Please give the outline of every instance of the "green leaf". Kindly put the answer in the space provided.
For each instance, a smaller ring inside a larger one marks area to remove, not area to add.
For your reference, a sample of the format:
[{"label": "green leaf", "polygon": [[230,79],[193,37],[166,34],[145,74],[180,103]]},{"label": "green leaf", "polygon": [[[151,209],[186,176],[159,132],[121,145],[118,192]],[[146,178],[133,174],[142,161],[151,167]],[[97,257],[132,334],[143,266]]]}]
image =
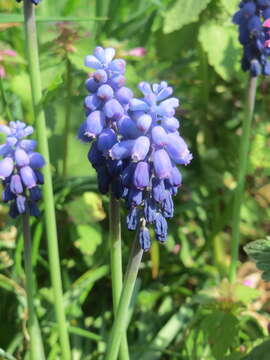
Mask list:
[{"label": "green leaf", "polygon": [[243,358],[243,360],[269,360],[270,348],[270,340],[266,341],[261,344],[253,349],[250,354]]},{"label": "green leaf", "polygon": [[209,62],[214,68],[217,73],[225,80],[228,81],[235,77],[240,67],[241,50],[237,39],[238,39],[236,27],[234,25],[218,24],[210,22],[201,27],[199,34],[199,39],[205,52],[207,53]]},{"label": "green leaf", "polygon": [[102,221],[106,216],[102,206],[102,202],[101,197],[97,194],[93,192],[84,192],[83,196],[75,198],[74,200],[70,202],[65,206],[69,215],[74,223],[79,224],[88,224],[92,222]]},{"label": "green leaf", "polygon": [[99,245],[101,244],[102,240],[102,231],[99,225],[95,223],[95,225],[88,226],[90,225],[78,225],[77,229],[79,236],[79,237],[75,243],[75,246],[80,249],[81,252],[85,255],[93,255]]},{"label": "green leaf", "polygon": [[262,276],[263,280],[268,281],[270,281],[270,237],[267,237],[267,239],[265,239],[254,241],[248,244],[244,247],[244,249],[249,256],[256,264],[257,268],[263,272]]},{"label": "green leaf", "polygon": [[185,25],[197,21],[201,12],[204,10],[210,1],[211,0],[178,0],[166,13],[164,21],[164,25],[163,29],[164,33],[170,33],[177,30],[181,29]]},{"label": "green leaf", "polygon": [[12,91],[18,96],[27,108],[30,107],[31,103],[31,89],[29,77],[25,72],[21,72],[17,75],[15,75],[9,80]]},{"label": "green leaf", "polygon": [[9,360],[16,360],[14,357],[6,352],[1,347],[0,350],[0,358],[4,360],[4,359]]},{"label": "green leaf", "polygon": [[201,325],[203,330],[207,337],[212,350],[213,355],[218,359],[220,359],[227,354],[226,353],[236,338],[238,334],[238,319],[234,315],[220,311],[214,311],[203,320]]},{"label": "green leaf", "polygon": [[221,0],[222,3],[225,9],[231,14],[235,13],[238,9],[239,0]]},{"label": "green leaf", "polygon": [[194,314],[192,309],[189,304],[182,306],[178,312],[174,314],[160,330],[155,336],[148,349],[143,352],[139,358],[141,360],[154,360],[163,358],[162,355],[163,351],[166,349],[176,336],[180,333],[184,334],[184,330]]}]

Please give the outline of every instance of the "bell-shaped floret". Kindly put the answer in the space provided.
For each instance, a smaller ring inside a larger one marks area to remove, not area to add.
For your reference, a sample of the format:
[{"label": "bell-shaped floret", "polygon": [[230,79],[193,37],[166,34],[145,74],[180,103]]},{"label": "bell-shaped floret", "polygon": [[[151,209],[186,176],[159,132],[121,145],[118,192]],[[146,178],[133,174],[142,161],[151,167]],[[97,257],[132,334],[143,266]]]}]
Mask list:
[{"label": "bell-shaped floret", "polygon": [[150,177],[149,170],[149,165],[148,163],[144,161],[140,161],[137,165],[135,170],[133,179],[133,183],[135,187],[142,190],[147,187],[149,186],[149,181]]},{"label": "bell-shaped floret", "polygon": [[14,168],[14,163],[12,158],[11,157],[7,157],[0,161],[0,179],[4,179],[3,180],[7,178],[11,175]]},{"label": "bell-shaped floret", "polygon": [[144,136],[140,136],[135,140],[133,148],[132,147],[131,157],[133,161],[137,162],[145,159],[149,151],[150,147],[150,141],[148,137]]},{"label": "bell-shaped floret", "polygon": [[43,157],[40,153],[36,152],[34,152],[29,155],[30,162],[30,166],[35,169],[37,169],[41,168],[45,165],[45,161]]},{"label": "bell-shaped floret", "polygon": [[139,232],[139,242],[142,249],[142,250],[147,251],[149,250],[151,246],[150,233],[147,227],[142,227]]},{"label": "bell-shaped floret", "polygon": [[172,164],[168,154],[164,149],[159,149],[155,151],[153,155],[153,160],[155,172],[158,179],[164,179],[169,178],[172,170]]},{"label": "bell-shaped floret", "polygon": [[105,154],[109,153],[108,152],[117,141],[117,138],[114,130],[107,128],[108,129],[104,129],[100,134],[98,138],[97,143],[98,150]]},{"label": "bell-shaped floret", "polygon": [[10,189],[13,193],[17,195],[17,194],[21,194],[23,191],[23,187],[20,176],[17,174],[16,174],[11,177],[10,185]]},{"label": "bell-shaped floret", "polygon": [[107,101],[104,107],[105,116],[112,120],[119,120],[124,114],[124,110],[120,103],[115,99],[110,99],[112,100]]},{"label": "bell-shaped floret", "polygon": [[105,125],[105,116],[103,112],[97,110],[93,112],[87,117],[85,125],[85,135],[87,135],[89,137],[94,137],[100,134],[102,131]]},{"label": "bell-shaped floret", "polygon": [[162,126],[158,125],[153,127],[151,132],[152,140],[155,146],[162,147],[166,145],[168,141],[168,137],[166,132]]},{"label": "bell-shaped floret", "polygon": [[135,140],[125,140],[115,144],[110,151],[110,155],[112,159],[116,159],[118,160],[127,158],[131,155],[133,147],[134,147]]},{"label": "bell-shaped floret", "polygon": [[180,137],[178,133],[169,133],[168,136],[168,143],[166,147],[166,149],[168,152],[171,158],[178,164],[182,164],[186,165],[189,164],[192,159],[192,155],[189,151],[188,147],[186,143],[182,137]]},{"label": "bell-shaped floret", "polygon": [[20,174],[23,184],[29,189],[37,185],[37,180],[36,176],[34,172],[30,166],[25,166],[20,169]]}]

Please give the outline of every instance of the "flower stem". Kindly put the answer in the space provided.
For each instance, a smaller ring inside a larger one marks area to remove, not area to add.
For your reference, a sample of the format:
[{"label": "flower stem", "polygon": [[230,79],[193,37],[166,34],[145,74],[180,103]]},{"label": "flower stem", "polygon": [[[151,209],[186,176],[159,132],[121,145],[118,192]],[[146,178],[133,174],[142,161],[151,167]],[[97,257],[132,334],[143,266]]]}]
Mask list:
[{"label": "flower stem", "polygon": [[[114,315],[116,318],[117,310],[121,294],[123,282],[122,275],[122,260],[121,237],[121,232],[120,209],[120,205],[118,200],[114,196],[110,191],[110,246],[111,268],[112,287],[113,303]],[[121,360],[129,360],[129,355],[128,344],[126,335],[124,332],[120,346],[119,356]]]},{"label": "flower stem", "polygon": [[248,155],[250,144],[251,127],[254,111],[256,94],[257,82],[257,77],[250,77],[248,84],[247,91],[247,96],[245,112],[245,117],[243,121],[243,132],[241,138],[239,158],[238,176],[237,181],[237,186],[234,195],[232,230],[231,262],[229,272],[229,276],[230,282],[235,282],[236,278],[237,265],[238,259],[240,236],[241,205],[243,201],[244,195],[245,183],[245,179],[247,171],[248,159]]},{"label": "flower stem", "polygon": [[105,357],[105,360],[116,360],[118,355],[121,340],[126,329],[127,325],[128,311],[138,272],[141,261],[143,254],[143,250],[139,247],[138,237],[136,236],[133,243],[125,277],[124,284],[121,294],[120,300],[115,319],[109,338],[107,350]]},{"label": "flower stem", "polygon": [[34,284],[32,263],[32,259],[31,255],[32,253],[31,238],[31,234],[29,222],[29,215],[25,213],[22,217],[23,224],[24,246],[24,258],[26,281],[26,292],[27,296],[28,316],[28,328],[30,336],[30,359],[35,360],[37,355],[38,354],[40,360],[45,360],[44,350],[42,340],[41,332],[39,326],[38,320],[35,314],[34,305]]},{"label": "flower stem", "polygon": [[65,179],[67,171],[68,150],[68,142],[70,129],[71,111],[71,104],[72,86],[71,65],[71,64],[68,58],[66,60],[66,76],[67,74],[66,83],[66,95],[65,116],[65,124],[64,135],[63,156],[63,176]]},{"label": "flower stem", "polygon": [[5,110],[5,114],[10,122],[11,120],[12,122],[13,118],[10,109],[9,103],[6,96],[4,85],[2,77],[0,77],[0,84],[2,100],[4,105]]},{"label": "flower stem", "polygon": [[51,278],[53,290],[55,310],[63,359],[68,360],[71,358],[70,347],[64,308],[63,303],[63,294],[60,267],[59,252],[58,247],[56,221],[50,164],[45,115],[42,105],[42,91],[37,38],[34,6],[30,0],[24,0],[24,12],[26,37],[28,56],[30,75],[35,122],[38,137],[39,149],[46,161],[43,172],[44,176],[44,199],[47,239],[50,267]]}]

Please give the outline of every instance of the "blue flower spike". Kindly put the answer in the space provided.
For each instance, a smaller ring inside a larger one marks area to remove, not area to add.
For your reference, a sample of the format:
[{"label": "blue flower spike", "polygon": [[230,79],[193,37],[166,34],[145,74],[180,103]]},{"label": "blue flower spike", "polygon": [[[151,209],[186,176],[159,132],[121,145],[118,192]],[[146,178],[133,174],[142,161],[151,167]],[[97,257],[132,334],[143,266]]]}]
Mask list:
[{"label": "blue flower spike", "polygon": [[266,21],[270,18],[270,0],[242,0],[239,6],[240,10],[235,13],[233,17],[233,22],[239,26],[239,41],[243,47],[242,67],[243,71],[249,71],[252,77],[256,77],[262,74],[266,76],[270,75],[270,63],[268,59],[270,53],[270,49],[268,40],[270,39],[268,26],[265,26]]},{"label": "blue flower spike", "polygon": [[125,62],[121,59],[114,59],[115,53],[114,49],[97,47],[92,55],[88,55],[85,59],[85,65],[96,70],[86,82],[86,88],[90,93],[85,100],[85,106],[86,120],[80,127],[78,134],[79,139],[84,142],[91,142],[88,158],[92,166],[96,169],[100,193],[107,193],[110,185],[115,197],[124,199],[128,209],[127,222],[128,230],[139,230],[139,241],[143,250],[147,251],[151,245],[149,228],[152,227],[159,242],[164,243],[167,237],[167,218],[173,217],[174,209],[173,199],[182,183],[182,176],[176,165],[188,165],[193,158],[187,145],[179,133],[179,121],[175,116],[176,109],[179,105],[179,100],[172,96],[173,90],[165,81],[152,85],[146,82],[142,82],[137,86],[143,94],[143,98],[134,98],[131,90],[125,86]]},{"label": "blue flower spike", "polygon": [[8,126],[4,125],[0,125],[0,133],[6,134],[6,142],[0,146],[0,156],[3,158],[0,161],[0,176],[4,189],[2,195],[2,200],[10,205],[9,215],[14,218],[21,214],[29,210],[30,215],[37,216],[40,214],[36,204],[41,198],[41,191],[39,185],[43,184],[43,177],[39,170],[45,165],[44,157],[35,151],[36,141],[24,138],[33,133],[33,128],[20,121],[11,121]]}]

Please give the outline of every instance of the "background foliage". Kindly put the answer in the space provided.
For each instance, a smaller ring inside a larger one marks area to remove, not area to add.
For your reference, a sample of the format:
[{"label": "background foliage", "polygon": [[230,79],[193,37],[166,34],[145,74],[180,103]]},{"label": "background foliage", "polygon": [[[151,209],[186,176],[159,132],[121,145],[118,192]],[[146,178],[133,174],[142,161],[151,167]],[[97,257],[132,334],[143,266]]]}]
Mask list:
[{"label": "background foliage", "polygon": [[[96,45],[115,46],[118,56],[127,60],[127,84],[136,92],[136,84],[142,80],[153,82],[165,80],[172,84],[182,103],[177,115],[181,120],[181,133],[188,141],[194,156],[193,164],[183,171],[184,184],[176,199],[175,218],[169,223],[169,239],[163,247],[154,241],[150,252],[145,255],[134,295],[129,332],[132,359],[148,360],[161,359],[210,360],[265,359],[269,356],[270,344],[267,340],[270,307],[268,285],[260,279],[260,274],[242,249],[240,255],[242,264],[238,273],[238,283],[232,286],[225,280],[228,269],[231,230],[232,196],[236,183],[237,159],[247,77],[240,69],[241,48],[237,40],[237,29],[231,22],[231,16],[236,11],[238,0],[96,0],[43,0],[37,9],[42,75],[52,164],[66,310],[70,326],[74,360],[101,359],[112,320],[112,304],[109,273],[107,198],[99,195],[97,191],[95,173],[87,161],[87,148],[76,139],[76,131],[84,117],[83,99],[86,94],[84,83],[89,70],[83,66],[84,55],[91,53]],[[23,287],[22,251],[23,245],[20,225],[8,219],[6,206],[0,204],[0,359],[24,359],[27,336],[25,322],[27,317],[25,291]],[[264,246],[269,255],[269,237],[270,171],[269,148],[270,140],[268,79],[261,79],[257,99],[247,185],[241,220],[242,247],[253,240],[262,239],[258,246]],[[1,123],[5,123],[11,117],[32,123],[30,84],[26,65],[21,7],[13,0],[0,0],[0,50],[12,49],[17,52],[15,57],[1,56],[0,64],[5,70],[5,76],[1,81]],[[39,290],[36,304],[46,342],[48,360],[59,359],[59,352],[48,269],[44,222],[42,218],[32,223],[33,241],[33,262]],[[123,219],[124,244],[124,257],[127,258],[132,235],[126,231]],[[68,141],[66,178],[63,175],[64,141]],[[147,52],[142,56],[134,56],[129,50],[143,46]],[[256,259],[256,247],[246,249],[253,258],[264,264],[265,259]],[[269,280],[269,268],[257,265],[265,274],[265,280]],[[65,126],[68,116],[71,126]]]}]

